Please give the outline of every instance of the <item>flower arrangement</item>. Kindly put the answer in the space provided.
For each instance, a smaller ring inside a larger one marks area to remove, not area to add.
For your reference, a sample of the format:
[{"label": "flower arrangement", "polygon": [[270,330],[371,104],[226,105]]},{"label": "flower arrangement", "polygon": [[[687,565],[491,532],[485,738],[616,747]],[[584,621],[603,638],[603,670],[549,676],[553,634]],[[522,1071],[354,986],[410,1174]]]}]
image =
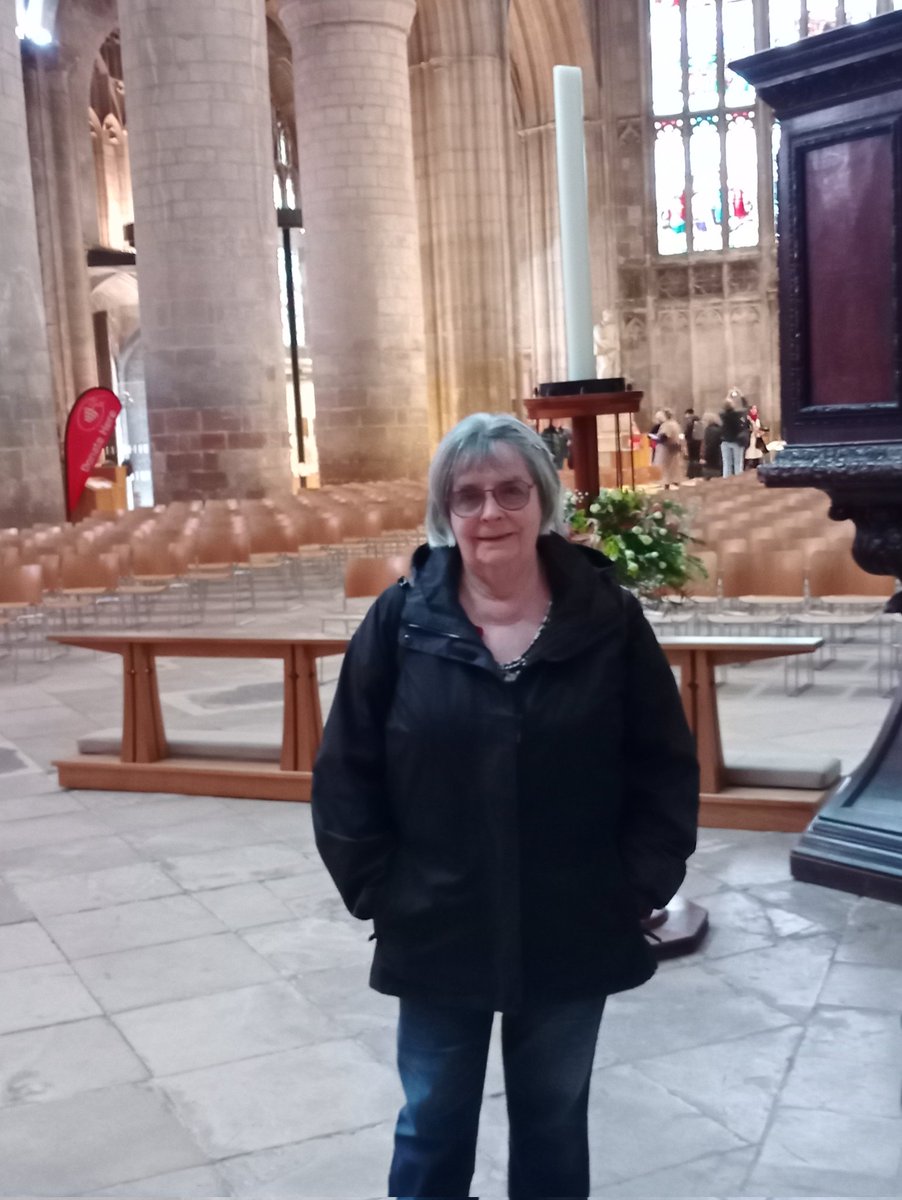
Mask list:
[{"label": "flower arrangement", "polygon": [[663,589],[683,592],[688,581],[707,577],[701,561],[688,551],[693,539],[689,528],[687,511],[679,504],[653,493],[621,489],[603,489],[585,510],[579,506],[580,496],[568,491],[565,497],[565,520],[574,539],[586,542],[601,551],[612,561],[620,583],[644,597],[649,597]]}]

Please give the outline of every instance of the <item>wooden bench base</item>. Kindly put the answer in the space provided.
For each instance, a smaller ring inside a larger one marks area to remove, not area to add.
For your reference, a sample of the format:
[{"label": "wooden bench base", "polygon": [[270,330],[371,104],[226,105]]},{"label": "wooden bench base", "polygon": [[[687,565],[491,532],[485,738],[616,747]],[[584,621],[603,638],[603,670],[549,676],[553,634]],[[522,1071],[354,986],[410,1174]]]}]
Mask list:
[{"label": "wooden bench base", "polygon": [[701,793],[699,823],[702,827],[795,833],[802,832],[807,828],[829,793],[829,789],[825,791],[791,788],[765,788],[729,787],[718,793]]},{"label": "wooden bench base", "polygon": [[226,759],[168,758],[149,763],[127,763],[112,755],[91,754],[56,762],[61,787],[79,789],[145,792],[302,802],[310,800],[312,771],[283,771],[278,763],[254,762]]}]

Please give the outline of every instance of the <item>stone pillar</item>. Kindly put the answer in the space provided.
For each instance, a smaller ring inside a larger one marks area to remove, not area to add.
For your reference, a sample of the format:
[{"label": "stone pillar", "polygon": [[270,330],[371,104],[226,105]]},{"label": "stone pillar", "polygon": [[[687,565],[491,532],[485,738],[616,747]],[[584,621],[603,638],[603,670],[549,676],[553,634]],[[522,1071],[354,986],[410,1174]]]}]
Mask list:
[{"label": "stone pillar", "polygon": [[64,514],[59,444],[54,408],[36,227],[19,41],[15,33],[15,0],[0,0],[0,231],[0,467],[0,526],[26,526],[38,521],[62,521]]},{"label": "stone pillar", "polygon": [[413,161],[407,37],[416,7],[415,0],[282,0],[280,16],[293,48],[302,210],[307,233],[310,330],[317,412],[317,440],[322,477],[329,482],[422,475],[429,450],[421,273]]},{"label": "stone pillar", "polygon": [[277,278],[276,221],[272,197],[273,163],[264,5],[255,0],[119,0],[135,210],[139,286],[155,496],[158,501],[203,497],[256,497],[284,492],[290,487],[287,406]]},{"label": "stone pillar", "polygon": [[49,344],[51,351],[57,414],[62,422],[80,392],[98,383],[85,243],[82,231],[79,199],[81,186],[72,128],[72,102],[69,89],[68,70],[58,54],[25,52],[24,70],[29,136]]},{"label": "stone pillar", "polygon": [[508,44],[508,0],[420,0],[411,48],[411,78],[422,241],[430,394],[436,397],[443,431],[471,411],[508,411],[517,395],[512,208],[512,122]]}]

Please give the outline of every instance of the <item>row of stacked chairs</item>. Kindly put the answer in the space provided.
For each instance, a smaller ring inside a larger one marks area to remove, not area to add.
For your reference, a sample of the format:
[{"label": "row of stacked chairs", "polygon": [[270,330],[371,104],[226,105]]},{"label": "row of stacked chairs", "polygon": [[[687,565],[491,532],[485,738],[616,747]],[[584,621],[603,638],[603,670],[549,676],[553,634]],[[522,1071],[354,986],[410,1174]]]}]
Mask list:
[{"label": "row of stacked chairs", "polygon": [[340,589],[346,559],[409,552],[422,537],[425,486],[408,480],[384,484],[336,486],[270,500],[186,502],[90,518],[74,526],[38,525],[26,530],[0,529],[0,630],[8,650],[23,641],[43,641],[44,634],[109,619],[109,623],[141,623],[164,598],[173,608],[168,618],[180,624],[210,618],[212,606],[224,599],[226,615],[234,618],[242,608],[256,608],[257,597],[268,590],[284,601]]},{"label": "row of stacked chairs", "polygon": [[650,616],[660,631],[698,635],[820,636],[825,647],[813,658],[787,660],[787,691],[799,688],[802,670],[808,683],[814,682],[813,669],[828,664],[848,648],[856,654],[864,642],[876,647],[877,684],[887,694],[898,681],[902,664],[899,616],[884,614],[884,606],[899,585],[891,577],[870,574],[857,565],[851,553],[855,530],[851,521],[831,521],[827,496],[812,489],[765,489],[752,471],[739,476],[683,487],[668,494],[688,509],[694,542],[691,548],[705,568],[706,578],[691,581],[682,596],[665,596],[650,606]]}]

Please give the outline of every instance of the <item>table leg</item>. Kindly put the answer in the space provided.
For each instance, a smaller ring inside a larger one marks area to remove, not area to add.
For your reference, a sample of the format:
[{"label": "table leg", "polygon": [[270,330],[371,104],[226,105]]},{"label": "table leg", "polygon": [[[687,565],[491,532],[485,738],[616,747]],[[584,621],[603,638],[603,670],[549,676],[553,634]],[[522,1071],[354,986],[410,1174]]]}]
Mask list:
[{"label": "table leg", "polygon": [[168,755],[157,681],[154,650],[151,646],[136,644],[129,647],[124,656],[125,681],[124,696],[123,734],[121,752],[121,761],[145,763],[158,761]]},{"label": "table leg", "polygon": [[322,738],[322,722],[314,648],[295,646],[293,650],[295,665],[295,721],[297,756],[295,769],[302,772],[312,771],[314,760]]},{"label": "table leg", "polygon": [[297,652],[294,647],[287,647],[284,657],[283,702],[283,730],[280,767],[284,771],[296,771],[298,767],[298,730],[299,726],[298,705],[298,673]]},{"label": "table leg", "polygon": [[714,661],[704,650],[692,653],[695,661],[694,679],[695,697],[694,702],[696,722],[695,732],[700,771],[700,788],[702,793],[717,793],[722,789],[724,765],[719,725]]}]

